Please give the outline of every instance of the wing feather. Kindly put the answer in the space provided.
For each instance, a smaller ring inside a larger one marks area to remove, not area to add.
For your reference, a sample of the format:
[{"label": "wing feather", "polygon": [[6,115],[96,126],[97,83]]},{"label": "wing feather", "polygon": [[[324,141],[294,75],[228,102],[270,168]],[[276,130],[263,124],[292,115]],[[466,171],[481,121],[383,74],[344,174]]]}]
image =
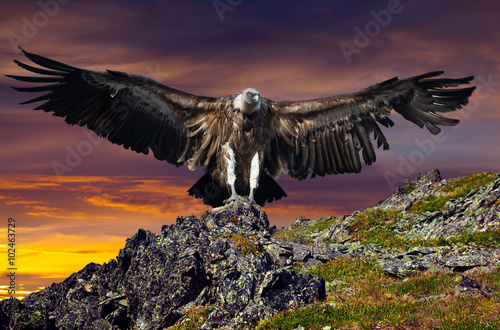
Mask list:
[{"label": "wing feather", "polygon": [[41,77],[31,77],[12,75],[7,76],[22,82],[43,84],[38,86],[20,87],[13,87],[16,91],[29,92],[46,92],[23,103],[44,102],[34,110],[42,110],[64,118],[67,123],[85,126],[114,143],[147,155],[151,149],[156,158],[180,166],[196,154],[203,155],[198,149],[208,149],[209,158],[215,151],[216,147],[212,136],[216,135],[217,116],[222,115],[221,111],[216,110],[229,108],[232,100],[227,97],[215,98],[194,95],[162,84],[148,77],[109,70],[100,72],[81,69],[34,54],[23,51],[24,56],[42,68],[36,67],[14,60],[20,67],[34,73],[42,75]]},{"label": "wing feather", "polygon": [[388,143],[378,124],[388,127],[395,125],[388,117],[392,109],[421,128],[426,127],[432,134],[437,134],[442,130],[437,126],[450,126],[458,124],[459,120],[447,118],[439,114],[454,111],[466,105],[475,87],[459,88],[450,88],[470,83],[472,76],[458,79],[442,78],[435,78],[444,72],[436,71],[400,80],[396,77],[374,85],[358,92],[343,94],[308,100],[272,102],[272,106],[277,135],[280,140],[280,157],[285,161],[292,177],[304,180],[310,172],[312,177],[319,175],[361,171],[359,151],[362,153],[364,162],[369,165],[376,161],[376,155],[370,138],[371,134],[377,142],[377,147],[389,148]]}]

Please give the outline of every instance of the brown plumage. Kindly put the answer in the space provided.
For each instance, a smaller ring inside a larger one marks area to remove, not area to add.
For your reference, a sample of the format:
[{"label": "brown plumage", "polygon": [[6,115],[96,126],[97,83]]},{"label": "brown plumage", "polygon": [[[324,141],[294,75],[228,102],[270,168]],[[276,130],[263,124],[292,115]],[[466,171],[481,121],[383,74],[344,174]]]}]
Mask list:
[{"label": "brown plumage", "polygon": [[388,127],[394,124],[388,117],[392,108],[408,120],[436,134],[441,132],[437,125],[447,126],[456,125],[458,120],[446,118],[438,114],[457,110],[467,103],[475,87],[449,88],[469,83],[473,76],[457,79],[435,78],[444,72],[438,71],[400,80],[393,78],[357,92],[301,101],[274,101],[261,97],[257,90],[250,88],[239,94],[215,98],[194,95],[162,84],[145,76],[114,71],[97,72],[77,68],[23,51],[27,58],[42,67],[34,67],[14,60],[21,68],[42,75],[38,77],[7,76],[18,80],[42,85],[34,87],[13,87],[19,91],[48,93],[22,103],[44,102],[34,110],[43,110],[64,118],[67,123],[85,126],[114,143],[144,154],[151,150],[156,158],[177,166],[187,163],[190,170],[203,167],[206,174],[189,190],[190,194],[215,207],[247,195],[248,201],[262,204],[287,196],[274,179],[285,172],[300,180],[318,175],[357,172],[361,171],[360,151],[365,163],[369,165],[377,160],[370,135],[377,141],[377,147],[390,148],[378,124]]}]

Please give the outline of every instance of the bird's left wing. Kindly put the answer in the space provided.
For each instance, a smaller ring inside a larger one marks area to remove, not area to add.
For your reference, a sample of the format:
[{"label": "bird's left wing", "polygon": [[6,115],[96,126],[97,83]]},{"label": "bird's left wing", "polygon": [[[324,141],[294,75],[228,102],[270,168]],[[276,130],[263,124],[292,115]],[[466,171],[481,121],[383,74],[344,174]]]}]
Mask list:
[{"label": "bird's left wing", "polygon": [[144,154],[152,150],[156,158],[180,166],[196,154],[198,162],[189,168],[195,168],[200,160],[202,164],[215,152],[217,135],[215,129],[221,108],[227,108],[231,101],[228,97],[217,98],[198,96],[165,85],[145,76],[108,70],[104,72],[86,70],[64,64],[23,50],[24,55],[30,60],[42,67],[34,67],[15,60],[14,63],[27,70],[43,76],[34,77],[7,75],[19,81],[44,84],[36,87],[12,87],[16,90],[26,92],[45,92],[45,94],[22,103],[45,101],[34,110],[43,110],[64,118],[67,123],[85,126],[114,143]]},{"label": "bird's left wing", "polygon": [[359,172],[361,168],[359,153],[361,149],[365,163],[372,164],[376,158],[370,138],[372,132],[380,148],[383,144],[384,149],[388,149],[388,143],[377,123],[387,126],[393,126],[393,122],[388,117],[392,108],[405,118],[421,127],[425,127],[433,134],[439,133],[440,129],[436,125],[456,125],[459,121],[441,116],[437,113],[454,111],[466,105],[475,87],[461,88],[447,88],[469,83],[474,78],[448,79],[444,78],[428,79],[440,75],[444,72],[438,71],[400,80],[396,77],[357,92],[307,100],[271,102],[273,118],[275,124],[276,138],[281,160],[286,163],[292,178],[305,179],[308,174],[317,175],[333,174],[349,172]]}]

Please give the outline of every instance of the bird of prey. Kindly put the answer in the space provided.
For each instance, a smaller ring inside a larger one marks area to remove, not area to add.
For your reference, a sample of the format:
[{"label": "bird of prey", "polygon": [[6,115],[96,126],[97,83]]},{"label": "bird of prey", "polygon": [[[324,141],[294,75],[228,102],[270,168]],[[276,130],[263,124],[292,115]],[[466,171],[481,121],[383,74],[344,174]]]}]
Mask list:
[{"label": "bird of prey", "polygon": [[243,200],[261,205],[287,196],[274,179],[284,172],[299,180],[327,174],[358,173],[361,169],[360,153],[368,166],[377,160],[371,140],[376,141],[377,147],[390,148],[379,124],[388,127],[395,125],[389,116],[392,109],[421,128],[425,127],[433,134],[440,133],[438,126],[454,126],[460,121],[437,114],[458,110],[467,103],[475,87],[453,88],[471,81],[473,76],[457,79],[441,78],[442,71],[431,72],[404,79],[392,78],[356,92],[296,101],[274,101],[264,97],[254,88],[248,88],[234,95],[215,97],[198,96],[160,83],[146,76],[109,70],[101,72],[82,69],[65,64],[22,50],[23,54],[39,67],[13,60],[22,68],[40,75],[35,77],[8,75],[13,79],[41,85],[26,87],[12,87],[19,92],[47,92],[24,103],[44,102],[35,108],[64,118],[67,123],[85,126],[111,142],[146,155],[151,150],[156,158],[177,166],[186,164],[191,171],[203,166],[205,174],[187,192],[215,208],[235,200]]}]

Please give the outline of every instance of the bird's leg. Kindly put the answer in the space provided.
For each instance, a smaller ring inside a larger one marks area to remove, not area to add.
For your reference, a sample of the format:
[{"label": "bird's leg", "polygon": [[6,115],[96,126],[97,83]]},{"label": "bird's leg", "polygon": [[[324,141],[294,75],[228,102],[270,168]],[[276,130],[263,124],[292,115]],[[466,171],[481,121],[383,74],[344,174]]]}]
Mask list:
[{"label": "bird's leg", "polygon": [[226,143],[227,151],[229,157],[227,158],[228,162],[227,167],[227,183],[231,190],[231,195],[228,199],[224,200],[224,204],[227,204],[232,201],[239,201],[243,198],[237,194],[235,187],[236,176],[235,171],[236,162],[235,161],[235,156],[233,151]]},{"label": "bird's leg", "polygon": [[238,195],[235,189],[234,184],[233,182],[233,184],[229,184],[230,186],[231,191],[231,195],[228,199],[224,200],[224,203],[227,204],[232,201],[237,201],[241,199],[241,196]]},{"label": "bird's leg", "polygon": [[254,193],[257,188],[259,180],[260,171],[259,166],[259,157],[258,153],[255,153],[254,157],[253,157],[251,162],[250,177],[249,184],[250,182],[250,193],[248,197],[250,205],[251,204],[256,204],[256,203],[254,199]]}]

